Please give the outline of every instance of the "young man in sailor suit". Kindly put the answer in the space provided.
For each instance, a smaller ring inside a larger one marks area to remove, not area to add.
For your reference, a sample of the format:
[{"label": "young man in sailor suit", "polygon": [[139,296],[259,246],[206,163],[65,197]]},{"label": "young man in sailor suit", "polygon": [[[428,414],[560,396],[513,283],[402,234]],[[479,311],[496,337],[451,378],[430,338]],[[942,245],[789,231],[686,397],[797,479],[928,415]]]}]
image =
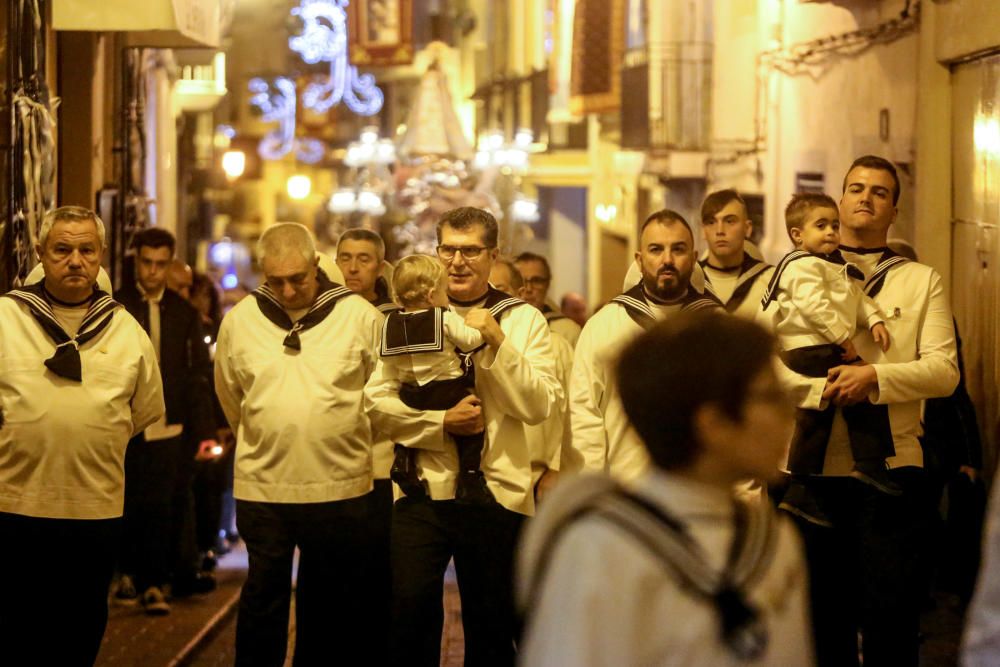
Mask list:
[{"label": "young man in sailor suit", "polygon": [[736,190],[726,189],[708,194],[701,207],[702,234],[707,245],[707,256],[698,262],[704,277],[705,290],[719,300],[728,312],[755,321],[760,315],[760,302],[774,268],[751,255],[744,249],[754,225],[748,216],[745,202]]},{"label": "young man in sailor suit", "polygon": [[105,226],[91,210],[69,205],[50,212],[43,219],[36,248],[45,278],[0,297],[0,579],[0,644],[5,665],[91,665],[96,659],[106,625],[108,590],[114,568],[124,501],[126,447],[130,438],[158,420],[166,412],[156,352],[144,330],[124,308],[96,286],[105,245]]},{"label": "young man in sailor suit", "polygon": [[[366,403],[373,426],[399,444],[418,449],[417,464],[428,494],[425,498],[399,498],[394,507],[392,534],[393,593],[393,664],[438,665],[443,618],[442,597],[443,577],[450,559],[454,557],[462,601],[467,663],[479,665],[512,665],[516,630],[511,581],[515,541],[524,518],[534,513],[532,462],[538,457],[525,430],[546,420],[563,396],[555,374],[548,326],[540,311],[489,286],[488,278],[497,254],[498,226],[492,215],[481,209],[463,207],[446,212],[438,222],[438,257],[447,269],[452,309],[483,334],[487,346],[474,354],[475,393],[448,410],[413,410],[399,401],[399,379],[391,377],[381,363],[366,390]],[[485,444],[481,467],[488,488],[498,503],[486,506],[457,504],[454,499],[459,466],[452,435],[471,435],[485,430]]]},{"label": "young man in sailor suit", "polygon": [[216,392],[236,438],[234,494],[237,502],[237,525],[249,553],[249,571],[240,599],[236,641],[236,665],[281,665],[286,654],[293,554],[299,548],[296,606],[295,662],[305,664],[327,664],[333,655],[345,664],[363,664],[368,660],[376,627],[367,615],[369,543],[369,493],[372,489],[372,437],[369,422],[364,418],[362,393],[376,362],[382,315],[362,297],[330,281],[319,268],[312,236],[303,225],[282,222],[266,229],[258,244],[258,255],[266,282],[227,314],[220,327],[215,366]]},{"label": "young man in sailor suit", "polygon": [[813,487],[818,501],[833,525],[831,529],[799,521],[806,546],[810,571],[817,654],[820,665],[857,665],[858,653],[857,638],[860,629],[865,666],[918,664],[919,614],[925,585],[923,555],[928,527],[925,508],[926,482],[920,441],[922,399],[951,395],[958,383],[959,375],[952,314],[940,276],[931,267],[903,259],[887,248],[888,231],[896,216],[901,183],[891,162],[876,156],[863,156],[854,162],[845,177],[839,208],[843,259],[857,265],[866,276],[864,289],[884,314],[892,345],[884,352],[867,331],[859,331],[852,341],[859,355],[869,364],[835,366],[825,378],[795,377],[800,408],[820,409],[829,401],[840,407],[865,401],[888,406],[895,455],[887,460],[890,478],[903,490],[898,498],[881,493],[849,477],[853,465],[843,416],[835,415],[821,477]]},{"label": "young man in sailor suit", "polygon": [[648,455],[629,424],[621,406],[612,370],[615,357],[625,344],[657,322],[685,311],[720,308],[719,303],[712,297],[700,294],[689,285],[695,262],[693,235],[689,226],[680,214],[670,210],[654,212],[645,220],[640,231],[640,244],[634,260],[642,278],[635,286],[614,299],[588,320],[577,343],[570,383],[570,409],[572,445],[563,451],[562,462],[565,471],[587,470],[608,472],[619,479],[631,479],[642,473],[648,465]]},{"label": "young man in sailor suit", "polygon": [[527,619],[522,662],[527,667],[571,664],[575,667],[633,665],[805,667],[813,665],[808,616],[806,569],[795,528],[768,503],[742,501],[734,492],[734,485],[744,478],[774,479],[791,429],[793,403],[775,375],[774,339],[758,325],[714,311],[678,314],[627,344],[616,371],[624,408],[651,455],[652,466],[626,485],[603,473],[578,476],[557,486],[528,527],[519,549],[518,598]]},{"label": "young man in sailor suit", "polygon": [[561,335],[574,347],[578,340],[582,327],[564,314],[548,298],[548,292],[552,281],[551,270],[547,259],[541,255],[529,252],[522,252],[515,260],[515,266],[520,274],[524,284],[522,298],[542,312],[548,322],[552,331]]}]

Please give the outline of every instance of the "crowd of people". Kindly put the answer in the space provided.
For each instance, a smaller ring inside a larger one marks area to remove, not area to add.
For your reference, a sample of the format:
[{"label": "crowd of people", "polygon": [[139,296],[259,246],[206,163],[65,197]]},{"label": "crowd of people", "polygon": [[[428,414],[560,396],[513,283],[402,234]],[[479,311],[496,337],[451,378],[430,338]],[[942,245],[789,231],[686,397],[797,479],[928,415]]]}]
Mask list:
[{"label": "crowd of people", "polygon": [[[438,220],[436,258],[415,255],[389,266],[381,236],[363,228],[345,231],[326,270],[307,227],[283,222],[265,229],[256,248],[262,284],[220,319],[214,286],[177,261],[171,234],[153,227],[136,235],[136,280],[112,296],[96,285],[104,244],[104,224],[89,210],[65,206],[47,215],[37,248],[45,276],[0,298],[0,541],[23,548],[0,550],[0,642],[19,664],[87,665],[95,660],[107,618],[107,599],[138,599],[149,613],[169,613],[166,590],[196,592],[212,585],[205,558],[218,537],[229,454],[236,525],[250,559],[237,617],[236,664],[280,666],[286,657],[296,551],[294,664],[439,665],[445,571],[453,561],[461,600],[466,665],[819,664],[918,665],[920,610],[928,589],[930,542],[945,450],[954,471],[974,477],[981,461],[972,446],[943,443],[925,461],[924,405],[964,398],[954,323],[939,274],[888,246],[901,186],[891,162],[864,155],[845,174],[841,197],[795,195],[784,221],[795,249],[771,267],[748,241],[753,229],[745,203],[735,190],[713,192],[703,201],[699,232],[708,251],[698,259],[693,226],[674,210],[655,211],[640,226],[638,251],[622,292],[588,318],[580,295],[550,301],[551,269],[542,254],[499,255],[497,220],[480,208],[454,208]],[[983,593],[973,606],[989,619],[991,596]],[[969,660],[987,641],[970,632]]]}]

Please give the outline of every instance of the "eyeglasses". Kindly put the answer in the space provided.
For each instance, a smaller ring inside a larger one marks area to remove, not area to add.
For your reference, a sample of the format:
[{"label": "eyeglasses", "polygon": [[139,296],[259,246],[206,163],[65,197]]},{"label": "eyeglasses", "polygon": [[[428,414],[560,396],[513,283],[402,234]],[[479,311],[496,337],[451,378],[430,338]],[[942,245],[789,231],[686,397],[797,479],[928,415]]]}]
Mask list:
[{"label": "eyeglasses", "polygon": [[545,277],[536,276],[534,277],[525,278],[523,282],[528,286],[534,288],[539,288],[547,286],[550,282],[550,279]]},{"label": "eyeglasses", "polygon": [[475,260],[481,257],[484,251],[490,250],[494,246],[458,246],[440,245],[436,248],[438,257],[447,262],[453,260],[456,254],[460,253],[465,260]]}]

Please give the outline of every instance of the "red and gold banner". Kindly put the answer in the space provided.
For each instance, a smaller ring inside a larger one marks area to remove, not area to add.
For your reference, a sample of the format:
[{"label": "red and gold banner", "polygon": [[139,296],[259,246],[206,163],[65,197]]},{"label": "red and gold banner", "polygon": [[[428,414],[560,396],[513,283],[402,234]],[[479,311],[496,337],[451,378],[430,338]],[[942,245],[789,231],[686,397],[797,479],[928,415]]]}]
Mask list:
[{"label": "red and gold banner", "polygon": [[349,46],[350,60],[353,65],[364,67],[403,65],[413,63],[414,49],[412,34],[412,0],[352,0],[347,8],[348,14]]},{"label": "red and gold banner", "polygon": [[573,114],[600,113],[616,111],[620,106],[620,71],[624,54],[625,6],[626,0],[577,0],[574,15],[570,109]]}]

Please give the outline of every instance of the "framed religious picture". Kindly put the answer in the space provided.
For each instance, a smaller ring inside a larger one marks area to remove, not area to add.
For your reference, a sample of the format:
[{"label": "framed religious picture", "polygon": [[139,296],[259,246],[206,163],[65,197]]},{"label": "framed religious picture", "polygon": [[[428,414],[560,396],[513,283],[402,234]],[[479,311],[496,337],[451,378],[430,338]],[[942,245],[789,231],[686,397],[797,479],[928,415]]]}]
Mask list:
[{"label": "framed religious picture", "polygon": [[351,63],[360,67],[403,65],[413,62],[414,48],[412,34],[412,0],[352,0],[348,6],[348,25]]}]

